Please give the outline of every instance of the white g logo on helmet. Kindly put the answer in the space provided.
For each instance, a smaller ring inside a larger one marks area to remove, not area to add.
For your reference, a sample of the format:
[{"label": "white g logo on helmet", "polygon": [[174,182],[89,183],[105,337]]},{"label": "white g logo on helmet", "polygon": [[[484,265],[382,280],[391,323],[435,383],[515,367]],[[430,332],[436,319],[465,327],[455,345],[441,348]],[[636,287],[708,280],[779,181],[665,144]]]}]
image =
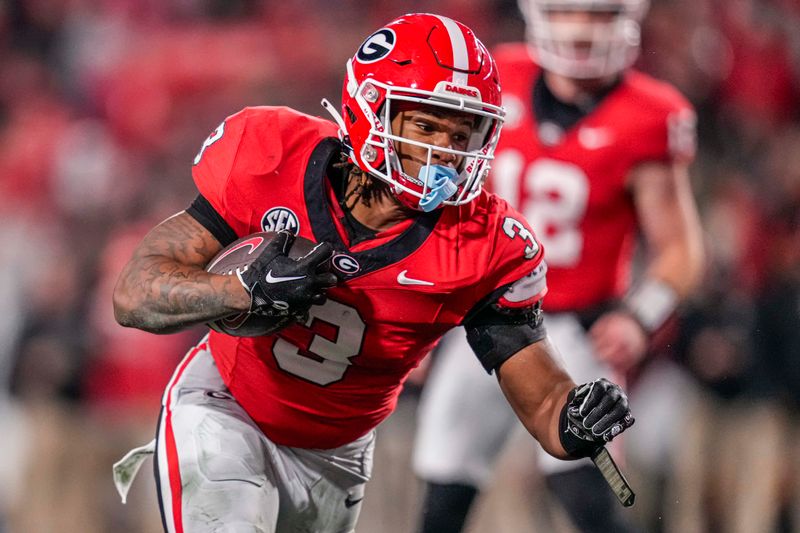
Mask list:
[{"label": "white g logo on helmet", "polygon": [[387,27],[377,31],[367,38],[357,51],[356,58],[358,62],[367,64],[375,62],[381,59],[390,53],[395,46],[396,38],[395,32]]}]

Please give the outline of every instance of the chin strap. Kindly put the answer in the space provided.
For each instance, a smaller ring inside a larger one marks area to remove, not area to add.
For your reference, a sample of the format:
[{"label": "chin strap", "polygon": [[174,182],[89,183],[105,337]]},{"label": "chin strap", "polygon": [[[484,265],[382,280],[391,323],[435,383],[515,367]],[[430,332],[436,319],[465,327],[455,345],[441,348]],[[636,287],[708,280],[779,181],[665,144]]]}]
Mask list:
[{"label": "chin strap", "polygon": [[344,135],[346,131],[344,120],[340,114],[329,101],[325,97],[321,101],[321,105],[326,109],[338,126],[340,130],[340,137]]},{"label": "chin strap", "polygon": [[323,98],[320,103],[331,116],[339,129],[338,135],[340,140],[344,145],[351,160],[355,161],[351,144],[347,134],[344,121],[341,115],[335,107],[325,98]]}]

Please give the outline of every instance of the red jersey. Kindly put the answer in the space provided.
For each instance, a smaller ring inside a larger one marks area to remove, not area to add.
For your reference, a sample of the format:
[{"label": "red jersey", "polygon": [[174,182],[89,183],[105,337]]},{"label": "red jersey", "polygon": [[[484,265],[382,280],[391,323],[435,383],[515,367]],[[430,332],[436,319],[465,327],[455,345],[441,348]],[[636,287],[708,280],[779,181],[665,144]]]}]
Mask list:
[{"label": "red jersey", "polygon": [[643,162],[690,161],[694,154],[694,113],[690,105],[673,87],[633,70],[626,72],[617,86],[601,100],[594,110],[566,131],[556,143],[542,141],[547,125],[538,124],[534,112],[534,87],[542,71],[533,61],[525,44],[501,46],[495,56],[503,81],[503,104],[508,113],[492,168],[491,188],[521,211],[536,231],[547,252],[548,282],[550,289],[545,305],[547,311],[582,310],[621,296],[628,287],[637,225],[635,209],[627,182],[630,171]]},{"label": "red jersey", "polygon": [[284,445],[329,449],[345,444],[368,432],[390,414],[406,377],[446,331],[460,324],[475,304],[501,288],[535,272],[543,285],[542,251],[524,219],[504,201],[486,192],[470,204],[423,213],[378,234],[375,238],[351,246],[341,223],[342,216],[326,173],[332,158],[339,158],[342,151],[335,124],[285,108],[251,107],[227,119],[205,142],[192,171],[198,189],[238,236],[287,228],[312,241],[332,243],[337,252],[332,261],[345,280],[329,291],[326,304],[311,307],[308,322],[291,326],[272,336],[241,338],[210,332],[210,346],[220,373],[232,394],[271,440]]}]

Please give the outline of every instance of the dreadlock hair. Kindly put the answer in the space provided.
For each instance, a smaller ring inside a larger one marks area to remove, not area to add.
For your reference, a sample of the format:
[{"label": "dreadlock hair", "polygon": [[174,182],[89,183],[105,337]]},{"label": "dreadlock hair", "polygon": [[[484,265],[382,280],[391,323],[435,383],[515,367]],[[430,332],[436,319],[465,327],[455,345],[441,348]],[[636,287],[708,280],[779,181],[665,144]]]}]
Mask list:
[{"label": "dreadlock hair", "polygon": [[[340,161],[331,165],[336,169],[340,171],[342,176],[341,183],[340,205],[344,208],[350,210],[356,203],[361,202],[368,207],[370,206],[372,201],[382,197],[391,195],[389,184],[366,173],[362,170],[354,163],[350,161],[346,153],[342,152],[340,156]],[[356,181],[354,186],[348,191],[351,181]]]}]

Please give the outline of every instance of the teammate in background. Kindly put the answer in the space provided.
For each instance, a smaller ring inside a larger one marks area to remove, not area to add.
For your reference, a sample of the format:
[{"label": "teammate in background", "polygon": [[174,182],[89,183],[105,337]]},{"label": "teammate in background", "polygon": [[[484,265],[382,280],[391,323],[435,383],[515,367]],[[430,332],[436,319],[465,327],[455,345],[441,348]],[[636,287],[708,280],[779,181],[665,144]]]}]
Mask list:
[{"label": "teammate in background", "polygon": [[[703,264],[702,237],[687,171],[695,150],[695,116],[689,103],[672,87],[629,68],[639,51],[639,23],[647,8],[645,0],[519,0],[528,29],[528,43],[504,45],[496,54],[502,79],[507,118],[490,179],[493,190],[519,209],[537,230],[547,254],[549,292],[544,306],[549,334],[565,356],[566,370],[580,381],[630,369],[644,356],[650,335],[659,328],[699,280]],[[420,531],[442,533],[460,531],[476,494],[489,479],[492,466],[516,422],[498,390],[477,365],[468,360],[468,346],[462,330],[445,339],[423,390],[414,455],[415,472],[428,483]],[[611,493],[589,461],[564,462],[542,455],[540,465],[550,492],[559,500],[579,530],[587,532],[631,531]],[[648,252],[644,272],[632,289],[628,286],[637,231],[642,235]]]},{"label": "teammate in background", "polygon": [[[234,337],[213,331],[187,354],[166,389],[157,437],[156,477],[167,531],[353,531],[370,474],[375,427],[391,413],[404,380],[446,330],[465,324],[472,347],[486,371],[495,373],[519,418],[549,453],[561,458],[584,457],[634,423],[622,390],[604,379],[577,387],[559,366],[540,319],[540,300],[545,288],[543,252],[524,219],[506,203],[480,188],[504,120],[494,59],[468,28],[450,19],[425,13],[400,17],[368,37],[347,65],[341,117],[324,101],[337,123],[274,107],[249,108],[228,118],[205,142],[194,163],[193,176],[200,194],[189,208],[159,224],[145,238],[122,273],[113,295],[118,322],[160,334],[246,310],[279,320],[289,314],[299,320],[272,336]],[[209,274],[203,268],[221,248],[241,236],[264,230],[280,230],[270,246],[238,277]],[[320,244],[298,260],[286,257],[296,233]],[[121,462],[117,472],[132,472],[139,463],[135,456]]]}]

